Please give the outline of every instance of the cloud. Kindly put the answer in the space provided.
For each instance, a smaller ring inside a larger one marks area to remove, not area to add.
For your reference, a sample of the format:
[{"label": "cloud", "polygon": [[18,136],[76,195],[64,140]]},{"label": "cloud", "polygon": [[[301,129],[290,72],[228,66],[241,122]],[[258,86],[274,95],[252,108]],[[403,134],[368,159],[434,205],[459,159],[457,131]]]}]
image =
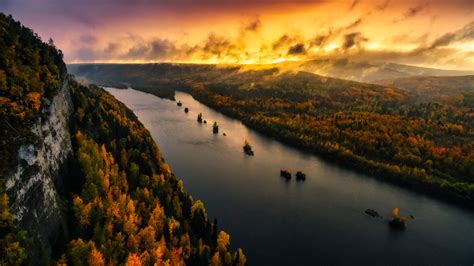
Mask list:
[{"label": "cloud", "polygon": [[381,11],[386,10],[389,5],[391,1],[392,0],[385,0],[385,1],[378,5],[376,5],[376,10]]},{"label": "cloud", "polygon": [[311,40],[310,41],[310,47],[321,47],[327,44],[330,39],[332,35],[332,34],[330,31],[328,34],[324,35],[318,35]]},{"label": "cloud", "polygon": [[303,43],[299,43],[290,47],[287,54],[290,55],[302,55],[306,54],[306,52],[305,45]]},{"label": "cloud", "polygon": [[[379,0],[377,5],[372,5],[370,9],[344,24],[331,24],[330,20],[324,24],[326,28],[315,25],[314,35],[300,35],[281,27],[276,30],[273,35],[266,36],[262,29],[262,23],[267,28],[268,20],[263,20],[266,16],[254,16],[234,24],[234,30],[229,29],[229,35],[225,32],[211,33],[200,32],[191,40],[176,36],[142,34],[138,30],[134,36],[125,34],[121,36],[110,34],[106,35],[110,40],[101,37],[100,31],[92,31],[96,35],[90,34],[88,30],[74,38],[73,45],[73,50],[66,53],[67,58],[72,62],[140,61],[147,62],[227,62],[237,63],[258,62],[271,62],[276,59],[297,57],[304,59],[326,58],[333,59],[344,57],[357,60],[393,61],[397,62],[428,65],[433,62],[438,64],[458,62],[466,65],[466,53],[450,45],[456,42],[474,39],[474,20],[458,30],[453,30],[437,36],[433,32],[399,31],[382,37],[370,35],[371,31],[366,31],[373,21],[378,21],[370,15],[378,15],[377,10],[391,9],[390,2],[395,6],[395,2],[390,0],[383,1]],[[405,17],[416,16],[426,8],[426,4],[419,4],[396,15]],[[399,51],[391,48],[390,44],[398,44],[417,45],[415,49]],[[379,47],[368,49],[367,44],[370,38],[371,43],[381,43]],[[361,2],[357,8],[366,7]],[[272,29],[273,25],[269,25],[268,30]]]},{"label": "cloud", "polygon": [[350,24],[345,27],[346,30],[352,29],[358,26],[362,23],[363,20],[361,16],[360,18],[359,18]]},{"label": "cloud", "polygon": [[258,31],[261,27],[262,24],[259,18],[257,18],[253,20],[248,22],[245,26],[244,24],[243,30],[246,31],[254,32]]},{"label": "cloud", "polygon": [[281,49],[292,45],[300,41],[300,37],[294,36],[290,36],[289,34],[285,34],[280,37],[280,38],[273,42],[272,47],[273,50],[276,51]]},{"label": "cloud", "polygon": [[397,23],[414,17],[417,16],[417,15],[428,7],[428,3],[424,3],[408,8],[408,10],[403,14],[402,18],[394,20],[394,23]]},{"label": "cloud", "polygon": [[362,16],[345,26],[340,27],[333,29],[329,29],[328,33],[326,34],[319,34],[315,37],[309,41],[309,47],[322,47],[328,43],[329,41],[337,39],[342,33],[352,30],[356,28],[362,24],[364,20],[368,15],[369,14]]},{"label": "cloud", "polygon": [[424,49],[425,50],[431,50],[436,49],[440,47],[444,47],[449,45],[454,42],[459,41],[466,41],[474,39],[474,21],[472,21],[464,26],[460,29],[454,32],[448,32],[443,35],[440,37],[434,40],[430,46]]},{"label": "cloud", "polygon": [[84,34],[86,35],[81,35],[79,38],[80,43],[90,45],[96,44],[97,42],[98,41],[96,36],[88,34]]},{"label": "cloud", "polygon": [[175,44],[168,40],[164,39],[155,39],[145,43],[140,43],[128,50],[128,52],[123,56],[126,58],[137,60],[137,59],[146,60],[146,61],[151,60],[151,61],[156,60],[168,60],[174,57],[180,53],[179,49],[175,45]]},{"label": "cloud", "polygon": [[357,32],[352,32],[354,33],[345,34],[344,37],[344,41],[342,47],[345,50],[347,50],[353,47],[360,47],[361,44],[368,41],[368,39],[361,34],[363,33]]},{"label": "cloud", "polygon": [[360,0],[353,0],[349,9],[352,10],[359,4]]},{"label": "cloud", "polygon": [[419,13],[424,9],[426,8],[426,3],[425,5],[421,5],[409,8],[409,10],[405,13],[404,17],[407,18],[415,16]]},{"label": "cloud", "polygon": [[236,50],[237,46],[229,39],[228,38],[211,33],[212,34],[209,34],[207,39],[202,49],[202,52],[209,55],[220,57],[233,53]]},{"label": "cloud", "polygon": [[433,49],[444,46],[448,45],[457,38],[455,33],[447,33],[442,36],[438,38],[433,42],[429,48],[429,49]]}]

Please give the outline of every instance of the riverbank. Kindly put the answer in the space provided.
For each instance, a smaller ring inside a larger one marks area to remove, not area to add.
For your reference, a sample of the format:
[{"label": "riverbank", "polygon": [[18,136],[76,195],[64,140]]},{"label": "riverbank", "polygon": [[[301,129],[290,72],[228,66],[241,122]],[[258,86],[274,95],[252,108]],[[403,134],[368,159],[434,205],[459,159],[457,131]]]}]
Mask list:
[{"label": "riverbank", "polygon": [[[444,179],[426,174],[426,171],[419,171],[422,169],[413,169],[377,162],[373,160],[368,160],[361,156],[351,153],[346,150],[335,149],[326,147],[315,142],[303,142],[292,132],[288,130],[282,134],[281,128],[267,123],[261,123],[261,121],[253,119],[243,112],[239,112],[230,105],[223,106],[217,102],[212,100],[212,94],[204,90],[196,90],[191,87],[187,87],[180,90],[190,94],[197,100],[219,112],[239,120],[247,126],[259,132],[293,147],[295,147],[306,152],[319,155],[323,159],[327,161],[372,177],[381,180],[424,194],[473,210],[474,208],[474,185],[465,183],[455,182],[448,182]],[[161,98],[162,93],[157,93],[152,90],[142,90]],[[174,100],[174,98],[164,97],[170,99]]]},{"label": "riverbank", "polygon": [[[184,185],[195,198],[205,202],[209,217],[219,217],[218,225],[232,235],[232,242],[244,248],[249,262],[256,265],[321,264],[326,265],[359,264],[363,265],[375,261],[390,261],[394,264],[465,264],[472,260],[471,248],[474,243],[469,237],[472,230],[473,213],[436,199],[419,194],[341,167],[318,156],[287,145],[263,134],[193,98],[190,94],[177,91],[174,102],[134,90],[108,90],[130,107],[150,132],[176,176],[181,177]],[[417,220],[410,222],[405,232],[394,232],[385,221],[372,218],[363,212],[368,208],[372,208],[384,216],[395,207],[399,208],[402,214],[414,214]],[[301,171],[307,174],[306,182],[288,182],[280,176],[280,169],[287,169],[291,172]],[[227,136],[212,134],[212,122],[205,125],[196,122],[196,117],[200,112],[208,121],[217,121],[221,130],[226,132]],[[246,138],[255,152],[255,156],[246,156],[242,150],[242,144]],[[362,246],[350,240],[355,239],[367,244]],[[176,107],[177,101],[182,101],[183,107]],[[191,111],[187,114],[182,111],[185,106]],[[422,261],[416,258],[428,258]]]},{"label": "riverbank", "polygon": [[282,134],[280,129],[269,124],[259,123],[259,121],[250,118],[241,112],[237,112],[233,109],[220,105],[204,93],[194,90],[185,90],[199,101],[222,113],[239,120],[246,125],[264,134],[284,143],[311,153],[319,155],[326,160],[337,164],[346,168],[355,170],[359,172],[418,192],[419,193],[427,194],[470,209],[474,209],[474,188],[467,190],[439,178],[430,176],[421,178],[413,174],[413,170],[407,169],[403,172],[400,172],[400,168],[397,168],[392,165],[378,163],[372,160],[367,160],[360,156],[336,149],[329,149],[315,143],[302,142],[289,131],[284,132],[287,134]]}]

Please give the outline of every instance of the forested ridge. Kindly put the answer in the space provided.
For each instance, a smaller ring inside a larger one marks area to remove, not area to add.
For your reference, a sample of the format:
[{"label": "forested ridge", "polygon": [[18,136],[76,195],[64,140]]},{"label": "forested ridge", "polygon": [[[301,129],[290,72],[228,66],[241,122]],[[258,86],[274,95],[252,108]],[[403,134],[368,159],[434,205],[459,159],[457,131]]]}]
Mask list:
[{"label": "forested ridge", "polygon": [[9,210],[10,202],[4,188],[4,176],[9,168],[17,163],[17,151],[21,144],[36,141],[30,131],[30,124],[40,115],[40,111],[48,100],[60,89],[62,77],[65,77],[66,70],[61,51],[56,49],[51,41],[47,44],[41,41],[39,37],[29,29],[23,26],[11,17],[0,13],[0,141],[1,145],[0,152],[0,180],[2,184],[0,188],[0,251],[0,265],[14,265],[19,264],[26,259],[25,245],[28,241],[26,232],[17,226],[14,217]]},{"label": "forested ridge", "polygon": [[[56,50],[52,42],[45,44],[28,28],[2,14],[0,18],[1,50],[0,62],[2,138],[2,171],[6,170],[16,155],[15,149],[18,145],[29,142],[29,122],[38,116],[44,104],[54,96],[63,84],[67,84],[66,90],[70,90],[74,110],[70,125],[74,153],[71,160],[69,172],[63,178],[65,191],[60,194],[67,225],[62,228],[61,237],[54,244],[53,261],[60,265],[182,265],[246,265],[246,258],[241,249],[229,251],[230,235],[218,228],[217,220],[208,217],[203,202],[194,199],[184,190],[182,182],[174,176],[149,133],[130,110],[101,88],[83,85],[67,74],[61,52]],[[25,262],[32,264],[42,263],[28,256],[28,233],[19,227],[9,209],[8,197],[3,188],[3,177],[0,192],[0,265],[19,265]],[[11,137],[19,138],[17,144],[9,141]]]},{"label": "forested ridge", "polygon": [[72,198],[75,227],[79,237],[70,242],[65,258],[75,265],[80,265],[88,260],[97,259],[114,263],[138,261],[146,265],[171,263],[176,264],[207,265],[208,263],[230,265],[245,265],[245,257],[240,249],[235,254],[227,250],[230,243],[230,236],[226,233],[218,230],[217,221],[211,221],[207,216],[203,203],[192,198],[184,189],[181,181],[176,179],[162,157],[151,136],[130,110],[101,88],[85,86],[70,80],[75,111],[73,132],[75,132],[74,142],[75,152],[83,179],[82,189]]},{"label": "forested ridge", "polygon": [[[468,84],[470,77],[451,77],[443,80],[461,78],[463,82],[452,82],[452,88],[443,91],[440,86],[430,86],[433,82],[425,82],[411,90],[398,89],[391,86],[374,85],[320,76],[305,72],[281,72],[276,68],[254,70],[250,67],[224,67],[204,65],[151,64],[147,65],[90,65],[76,66],[76,73],[94,81],[104,75],[117,81],[122,80],[133,86],[133,80],[140,80],[140,84],[149,84],[155,88],[143,90],[161,96],[163,90],[174,88],[188,92],[202,102],[220,111],[237,118],[252,127],[285,142],[319,154],[323,157],[368,174],[472,207],[474,199],[474,133],[473,86]],[[458,89],[455,84],[464,84]],[[114,76],[117,71],[123,74]]]},{"label": "forested ridge", "polygon": [[0,140],[3,147],[0,151],[2,166],[0,172],[4,171],[3,167],[12,165],[15,157],[11,155],[30,134],[28,125],[37,117],[46,100],[54,95],[61,85],[61,79],[66,75],[66,66],[62,59],[62,52],[55,48],[54,44],[50,39],[49,44],[44,43],[32,30],[23,26],[12,18],[0,13],[0,107],[0,119],[1,123]]},{"label": "forested ridge", "polygon": [[[246,84],[231,86],[225,83],[198,84],[190,90],[194,97],[207,104],[232,116],[237,117],[251,126],[286,142],[312,151],[374,176],[412,187],[416,190],[433,194],[471,206],[474,201],[474,114],[470,101],[470,94],[455,96],[462,99],[454,105],[446,104],[442,101],[418,102],[417,96],[398,89],[382,87],[368,87],[360,84],[342,85],[339,89],[328,87],[317,87],[318,82],[308,83],[306,88],[297,82],[306,73],[299,73],[287,77],[283,76],[271,81],[255,82],[250,90]],[[295,84],[292,90],[287,89]]]}]

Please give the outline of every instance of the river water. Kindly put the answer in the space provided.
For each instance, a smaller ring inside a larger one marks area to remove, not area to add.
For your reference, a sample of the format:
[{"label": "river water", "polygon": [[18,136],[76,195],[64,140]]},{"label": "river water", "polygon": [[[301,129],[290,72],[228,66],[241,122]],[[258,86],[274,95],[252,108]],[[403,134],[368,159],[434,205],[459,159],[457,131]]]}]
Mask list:
[{"label": "river water", "polygon": [[[243,247],[250,265],[298,265],[333,264],[358,265],[362,264],[393,265],[474,265],[474,212],[395,186],[337,166],[318,157],[285,145],[250,129],[239,121],[219,113],[195,100],[188,94],[176,91],[176,99],[184,103],[181,108],[174,102],[132,89],[128,90],[105,88],[131,109],[150,132],[176,176],[183,180],[185,189],[196,199],[202,200],[211,219],[217,217],[220,228],[231,234],[232,247]],[[402,216],[414,215],[415,219],[408,221],[406,231],[392,231],[388,225],[388,213],[396,206]],[[252,157],[246,156],[241,148],[247,138],[256,154]],[[280,169],[289,169],[294,175],[289,182],[279,176]],[[368,207],[378,211],[385,218],[374,218],[363,213]],[[306,182],[296,182],[294,173],[300,170],[307,174]],[[221,131],[217,135],[212,133],[212,124],[216,120]],[[196,123],[197,113],[202,113],[207,124]],[[190,109],[189,114],[184,112],[185,106]]]}]

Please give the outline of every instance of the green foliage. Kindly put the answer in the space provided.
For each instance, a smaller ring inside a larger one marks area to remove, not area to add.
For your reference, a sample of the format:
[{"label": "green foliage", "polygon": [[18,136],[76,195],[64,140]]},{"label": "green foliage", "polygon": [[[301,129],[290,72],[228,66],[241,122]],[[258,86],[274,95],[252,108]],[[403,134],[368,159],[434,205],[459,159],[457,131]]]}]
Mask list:
[{"label": "green foliage", "polygon": [[20,265],[26,258],[25,249],[21,246],[21,242],[25,239],[25,232],[17,229],[14,223],[14,219],[12,215],[9,210],[9,203],[7,194],[3,192],[3,188],[0,188],[0,250],[3,252],[0,252],[0,265]]}]

